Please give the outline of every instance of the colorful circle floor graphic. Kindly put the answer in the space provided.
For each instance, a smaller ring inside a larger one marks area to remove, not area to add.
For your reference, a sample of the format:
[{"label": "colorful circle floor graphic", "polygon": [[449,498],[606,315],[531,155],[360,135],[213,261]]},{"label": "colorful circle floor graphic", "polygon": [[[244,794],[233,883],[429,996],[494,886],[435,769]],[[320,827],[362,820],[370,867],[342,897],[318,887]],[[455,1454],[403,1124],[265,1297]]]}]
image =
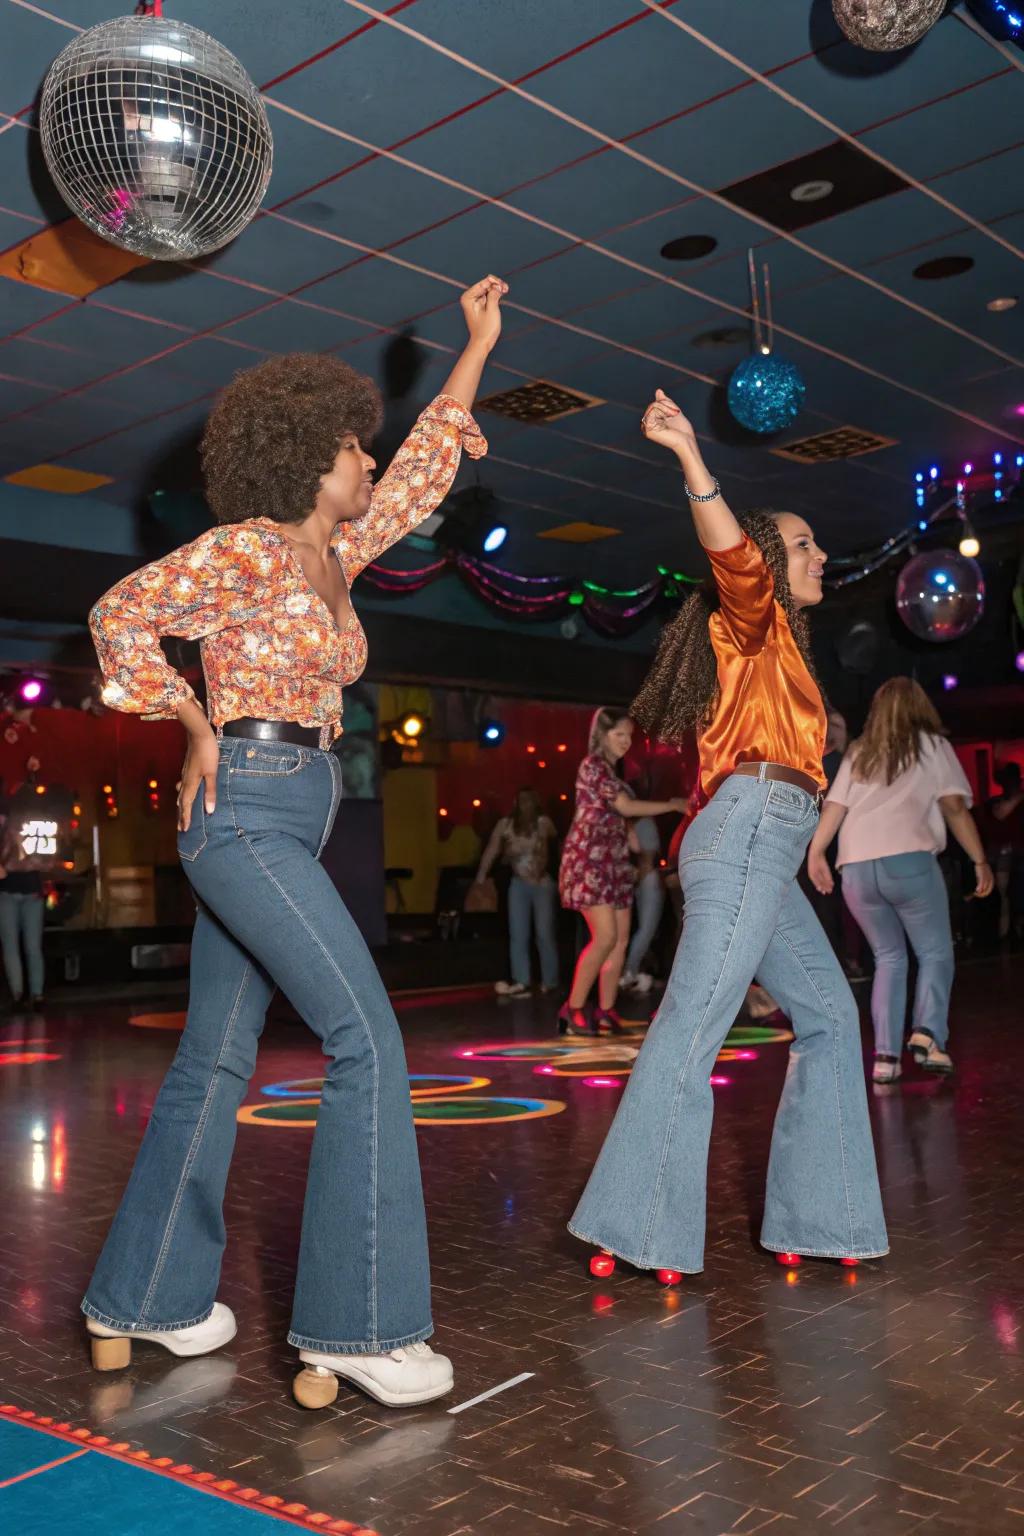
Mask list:
[{"label": "colorful circle floor graphic", "polygon": [[[428,1098],[414,1102],[414,1123],[418,1125],[494,1124],[548,1117],[562,1112],[567,1106],[562,1102],[524,1097],[463,1097]],[[279,1099],[275,1102],[241,1106],[237,1116],[239,1123],[290,1129],[315,1127],[320,1098]]]},{"label": "colorful circle floor graphic", "polygon": [[[476,1091],[490,1086],[491,1079],[468,1074],[409,1074],[415,1124],[438,1126],[494,1124],[551,1117],[567,1109],[567,1103],[524,1096],[480,1096]],[[532,1064],[535,1075],[584,1079],[588,1086],[616,1086],[615,1080],[629,1076],[639,1047],[622,1040],[580,1044],[541,1040],[460,1048],[453,1054],[463,1060]],[[324,1078],[311,1076],[262,1086],[260,1093],[272,1102],[243,1105],[238,1112],[238,1123],[290,1129],[315,1127]],[[741,1062],[755,1060],[758,1053],[753,1047],[792,1040],[790,1031],[757,1025],[740,1025],[729,1032],[718,1062]],[[730,1079],[713,1075],[712,1084],[727,1084]],[[148,1027],[174,1027],[157,1023]],[[149,1017],[169,1019],[174,1015]]]}]

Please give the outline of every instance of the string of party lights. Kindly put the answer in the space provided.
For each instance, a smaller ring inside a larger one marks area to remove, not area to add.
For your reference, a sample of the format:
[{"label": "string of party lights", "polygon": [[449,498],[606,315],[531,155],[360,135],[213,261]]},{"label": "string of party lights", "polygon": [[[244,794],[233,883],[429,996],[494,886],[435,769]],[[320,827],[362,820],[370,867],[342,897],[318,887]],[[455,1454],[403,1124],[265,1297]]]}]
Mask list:
[{"label": "string of party lights", "polygon": [[[397,571],[375,562],[363,576],[379,592],[395,597],[415,594],[450,572],[458,574],[479,597],[500,612],[523,621],[557,619],[575,609],[593,630],[608,638],[623,638],[643,625],[659,603],[677,603],[702,579],[661,565],[653,579],[630,589],[609,588],[593,581],[558,575],[523,575],[453,549],[423,567]],[[1024,453],[994,452],[988,467],[969,461],[953,470],[934,464],[914,475],[915,516],[904,527],[874,547],[852,554],[831,557],[826,572],[827,586],[841,588],[868,577],[908,549],[950,511],[962,521],[961,554],[976,556],[981,546],[966,514],[970,498],[986,491],[999,504],[1023,483]]]}]

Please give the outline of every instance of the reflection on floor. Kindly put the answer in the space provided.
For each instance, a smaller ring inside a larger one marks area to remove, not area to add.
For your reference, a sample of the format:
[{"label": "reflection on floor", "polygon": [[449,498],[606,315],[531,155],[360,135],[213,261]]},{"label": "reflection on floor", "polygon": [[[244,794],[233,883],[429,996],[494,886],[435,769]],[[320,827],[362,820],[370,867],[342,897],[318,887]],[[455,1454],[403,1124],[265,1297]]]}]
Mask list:
[{"label": "reflection on floor", "polygon": [[[605,1532],[719,1533],[827,1529],[875,1535],[1024,1531],[1023,1386],[1020,1377],[1024,1039],[1018,1023],[1024,968],[1018,959],[964,968],[954,1004],[956,1079],[944,1083],[909,1070],[901,1084],[871,1096],[893,1251],[889,1259],[851,1271],[812,1262],[783,1271],[754,1242],[771,1118],[788,1055],[785,1039],[743,1035],[730,1041],[718,1067],[706,1271],[672,1292],[625,1268],[596,1282],[564,1224],[614,1111],[639,1035],[600,1045],[556,1040],[541,1002],[500,1003],[450,992],[402,1011],[430,1215],[437,1342],[456,1361],[455,1397],[415,1412],[388,1411],[343,1388],[333,1408],[306,1414],[289,1397],[294,1357],[285,1342],[305,1170],[323,1062],[301,1028],[275,1028],[265,1041],[240,1126],[227,1207],[229,1246],[221,1294],[239,1315],[239,1336],[221,1355],[183,1362],[141,1345],[124,1374],[93,1375],[76,1308],[178,1034],[176,1028],[130,1026],[128,1006],[12,1020],[0,1027],[0,1154],[5,1176],[0,1384],[1,1401],[278,1499],[306,1529],[372,1528],[383,1536]],[[82,1530],[135,1530],[96,1514],[98,1496],[74,1494],[62,1509],[54,1471],[27,1477],[0,1437],[0,1512],[17,1495],[17,1529],[57,1530],[57,1514]],[[227,1533],[246,1510],[196,1493],[206,1513],[188,1529]],[[75,1448],[37,1434],[53,1462]]]}]

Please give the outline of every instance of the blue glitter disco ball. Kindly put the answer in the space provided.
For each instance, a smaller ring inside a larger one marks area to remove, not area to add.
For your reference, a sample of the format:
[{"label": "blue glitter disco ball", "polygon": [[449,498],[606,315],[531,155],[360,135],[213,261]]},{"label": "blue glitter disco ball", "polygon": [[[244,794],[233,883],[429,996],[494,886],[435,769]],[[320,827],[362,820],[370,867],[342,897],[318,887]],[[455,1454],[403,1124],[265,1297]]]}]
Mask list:
[{"label": "blue glitter disco ball", "polygon": [[757,352],[741,362],[733,372],[728,385],[728,406],[734,418],[748,430],[764,434],[776,432],[794,422],[801,408],[807,387],[796,366],[772,354]]}]

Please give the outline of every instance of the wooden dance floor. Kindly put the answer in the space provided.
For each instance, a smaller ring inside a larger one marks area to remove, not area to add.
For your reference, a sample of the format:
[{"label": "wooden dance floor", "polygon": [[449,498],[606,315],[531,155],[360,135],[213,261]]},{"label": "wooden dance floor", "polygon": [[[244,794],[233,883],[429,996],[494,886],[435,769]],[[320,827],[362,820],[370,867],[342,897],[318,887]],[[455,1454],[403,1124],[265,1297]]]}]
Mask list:
[{"label": "wooden dance floor", "polygon": [[902,1085],[870,1093],[892,1248],[889,1259],[852,1270],[814,1261],[786,1272],[755,1241],[771,1119],[786,1064],[786,1041],[739,1025],[718,1066],[706,1271],[672,1292],[627,1269],[597,1281],[564,1225],[614,1112],[638,1036],[590,1050],[551,1037],[553,1010],[536,1001],[497,1003],[482,989],[400,998],[430,1217],[437,1345],[455,1360],[455,1395],[421,1410],[386,1410],[343,1386],[335,1405],[319,1414],[303,1412],[289,1395],[295,1355],[285,1343],[304,1180],[323,1058],[300,1027],[269,1029],[240,1124],[227,1205],[229,1245],[220,1297],[236,1310],[240,1333],[222,1353],[189,1362],[138,1344],[129,1370],[99,1377],[90,1368],[78,1303],[127,1175],[163,1071],[176,1045],[179,1017],[104,1004],[0,1025],[0,1132],[4,1195],[0,1346],[0,1525],[23,1532],[268,1532],[280,1526],[398,1536],[522,1536],[635,1532],[685,1536],[826,1531],[875,1536],[1024,1533],[1024,1316],[1023,959],[963,965],[954,1001],[954,1080],[929,1080],[910,1066]]}]

